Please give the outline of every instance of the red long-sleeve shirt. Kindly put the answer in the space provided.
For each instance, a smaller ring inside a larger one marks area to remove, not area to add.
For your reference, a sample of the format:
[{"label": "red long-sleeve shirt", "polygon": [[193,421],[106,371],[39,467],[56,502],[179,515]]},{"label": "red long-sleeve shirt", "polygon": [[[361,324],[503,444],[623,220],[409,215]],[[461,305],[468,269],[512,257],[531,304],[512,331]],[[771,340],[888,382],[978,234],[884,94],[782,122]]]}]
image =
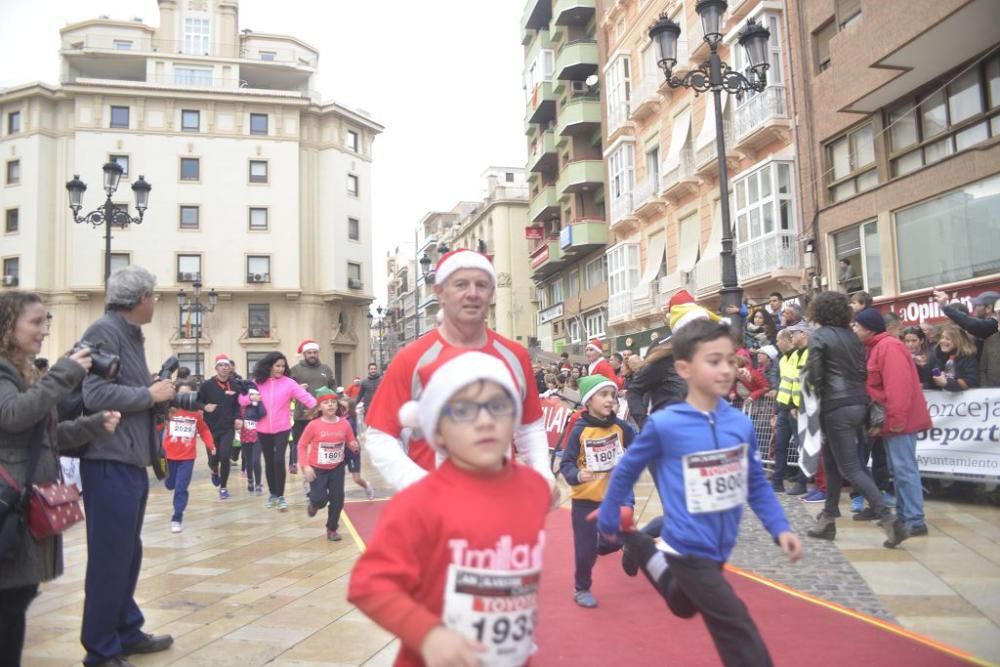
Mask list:
[{"label": "red long-sleeve shirt", "polygon": [[[479,475],[461,470],[448,460],[441,467],[395,496],[384,511],[364,554],[358,559],[351,577],[348,599],[375,622],[401,639],[402,645],[395,667],[423,665],[418,651],[429,631],[445,622],[446,598],[450,593],[454,610],[456,586],[447,586],[450,571],[455,568],[457,576],[476,577],[481,570],[488,571],[494,582],[512,571],[540,570],[544,538],[544,525],[550,501],[549,486],[537,472],[513,462],[498,473]],[[476,603],[514,606],[534,599],[534,594],[522,590],[507,597],[481,595]],[[518,581],[529,588],[537,582],[537,574]]]},{"label": "red long-sleeve shirt", "polygon": [[173,409],[166,423],[163,441],[163,447],[165,455],[168,460],[192,460],[196,458],[196,434],[200,436],[206,447],[210,452],[214,452],[216,447],[210,429],[204,419],[201,411],[187,411],[179,409]]},{"label": "red long-sleeve shirt", "polygon": [[327,421],[321,417],[310,421],[302,433],[297,446],[298,461],[305,465],[326,470],[333,469],[340,465],[346,460],[347,447],[356,452],[358,447],[353,430],[347,420],[339,417],[332,421]]}]

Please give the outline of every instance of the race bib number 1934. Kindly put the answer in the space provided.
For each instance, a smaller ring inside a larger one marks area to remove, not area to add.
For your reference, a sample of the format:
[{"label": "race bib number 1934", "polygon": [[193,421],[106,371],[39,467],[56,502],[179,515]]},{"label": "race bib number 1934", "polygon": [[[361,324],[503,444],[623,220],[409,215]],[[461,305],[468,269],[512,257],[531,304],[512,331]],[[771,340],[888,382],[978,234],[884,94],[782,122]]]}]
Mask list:
[{"label": "race bib number 1934", "polygon": [[687,511],[693,514],[722,511],[741,506],[746,501],[748,460],[746,443],[732,448],[706,451],[689,454],[683,457],[683,467]]},{"label": "race bib number 1934", "polygon": [[533,639],[537,614],[537,595],[540,573],[538,569],[503,571],[476,569],[453,564],[449,568],[445,594],[443,620],[447,627],[486,646],[488,652],[482,656],[482,664],[491,667],[520,667],[528,661],[534,649]]}]

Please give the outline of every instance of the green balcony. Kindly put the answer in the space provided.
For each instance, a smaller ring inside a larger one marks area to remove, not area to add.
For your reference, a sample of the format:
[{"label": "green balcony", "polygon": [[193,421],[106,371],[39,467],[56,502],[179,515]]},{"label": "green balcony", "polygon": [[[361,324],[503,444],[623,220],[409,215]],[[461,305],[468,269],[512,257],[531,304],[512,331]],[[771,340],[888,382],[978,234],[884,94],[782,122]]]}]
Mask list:
[{"label": "green balcony", "polygon": [[547,29],[551,19],[551,0],[528,0],[526,3],[522,13],[521,25],[524,31],[533,30]]},{"label": "green balcony", "polygon": [[598,72],[598,46],[595,40],[578,40],[565,43],[556,56],[556,78],[563,80],[577,80],[581,81]]},{"label": "green balcony", "polygon": [[557,131],[560,135],[591,134],[599,130],[601,122],[601,106],[598,97],[580,97],[571,99],[559,112],[557,124]]},{"label": "green balcony", "polygon": [[605,179],[604,174],[604,162],[600,160],[581,160],[567,163],[560,174],[557,185],[557,189],[560,197],[571,193],[591,191],[602,188]]},{"label": "green balcony", "polygon": [[558,155],[556,149],[556,145],[555,134],[553,130],[548,130],[543,132],[534,145],[529,156],[528,165],[529,172],[544,172],[553,173],[558,166]]},{"label": "green balcony", "polygon": [[565,262],[565,258],[560,248],[560,241],[557,239],[551,239],[542,242],[529,252],[529,260],[534,280],[544,278],[559,270]]},{"label": "green balcony", "polygon": [[593,19],[596,11],[596,0],[556,0],[553,5],[552,10],[552,19],[556,25],[585,25]]},{"label": "green balcony", "polygon": [[605,220],[593,218],[584,218],[575,221],[561,230],[559,244],[562,251],[568,255],[582,254],[607,245],[608,239],[608,228]]},{"label": "green balcony", "polygon": [[553,83],[549,81],[538,83],[531,93],[528,102],[528,107],[527,122],[543,124],[555,119],[557,105],[556,96],[553,89]]},{"label": "green balcony", "polygon": [[530,66],[537,58],[540,51],[544,49],[551,51],[554,47],[547,27],[535,32],[531,33],[531,38],[526,45],[527,47],[524,58],[524,62],[526,66]]},{"label": "green balcony", "polygon": [[559,200],[555,187],[550,185],[542,188],[538,194],[531,202],[529,206],[529,220],[533,222],[540,222],[558,216],[560,211]]}]

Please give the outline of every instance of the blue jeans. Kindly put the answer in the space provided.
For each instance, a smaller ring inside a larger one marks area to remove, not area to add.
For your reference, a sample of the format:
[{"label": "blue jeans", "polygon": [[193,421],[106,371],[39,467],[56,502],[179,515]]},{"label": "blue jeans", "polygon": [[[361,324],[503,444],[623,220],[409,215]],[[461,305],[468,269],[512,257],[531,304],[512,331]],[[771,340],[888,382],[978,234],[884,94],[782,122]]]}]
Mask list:
[{"label": "blue jeans", "polygon": [[898,517],[910,528],[925,526],[923,494],[920,475],[916,457],[916,439],[914,433],[884,437],[889,467],[893,473],[897,505],[896,509]]},{"label": "blue jeans", "polygon": [[165,482],[166,488],[174,490],[173,500],[174,511],[171,522],[181,522],[183,518],[183,513],[187,505],[189,497],[188,489],[192,476],[194,465],[194,459],[188,460],[168,460],[168,476]]},{"label": "blue jeans", "polygon": [[803,483],[807,480],[800,469],[787,465],[789,447],[797,447],[797,439],[796,435],[797,427],[796,421],[792,418],[789,408],[779,406],[777,410],[775,436],[774,466],[772,480],[778,482],[788,479]]}]

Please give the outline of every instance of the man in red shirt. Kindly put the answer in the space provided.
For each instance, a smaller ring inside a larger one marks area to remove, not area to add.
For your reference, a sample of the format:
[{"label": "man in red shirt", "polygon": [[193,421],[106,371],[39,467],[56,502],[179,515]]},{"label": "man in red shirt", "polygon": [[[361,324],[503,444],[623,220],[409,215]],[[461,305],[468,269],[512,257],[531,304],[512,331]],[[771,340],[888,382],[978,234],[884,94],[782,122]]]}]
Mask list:
[{"label": "man in red shirt", "polygon": [[365,420],[367,425],[366,448],[373,463],[384,479],[396,489],[403,489],[423,477],[440,462],[419,430],[408,434],[406,451],[399,445],[404,433],[398,414],[400,407],[409,401],[419,399],[423,386],[417,372],[419,368],[433,362],[444,352],[455,348],[479,351],[497,358],[506,364],[515,380],[522,400],[521,420],[515,431],[514,446],[526,464],[538,471],[555,488],[548,457],[548,440],[545,432],[540,398],[533,377],[530,358],[525,347],[490,330],[486,323],[496,284],[496,276],[491,261],[483,254],[468,249],[457,249],[444,255],[438,262],[433,289],[439,304],[439,326],[403,348],[392,360],[366,412]]},{"label": "man in red shirt", "polygon": [[614,382],[619,390],[623,388],[623,380],[615,374],[614,370],[608,360],[603,357],[603,344],[600,340],[595,338],[588,343],[585,349],[585,356],[588,362],[588,375],[593,375],[598,374],[603,376]]}]

